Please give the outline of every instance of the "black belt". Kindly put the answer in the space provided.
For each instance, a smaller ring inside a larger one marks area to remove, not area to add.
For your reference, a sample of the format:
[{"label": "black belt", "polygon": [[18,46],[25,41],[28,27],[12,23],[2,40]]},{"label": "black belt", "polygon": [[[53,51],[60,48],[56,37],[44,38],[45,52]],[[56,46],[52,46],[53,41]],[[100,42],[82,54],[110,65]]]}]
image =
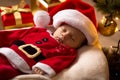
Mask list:
[{"label": "black belt", "polygon": [[[31,46],[27,46],[25,49],[28,53],[32,55],[33,54],[36,52],[36,49],[32,48]],[[45,58],[42,54],[41,52],[39,55],[34,58],[33,59],[37,62],[41,60],[45,59]],[[15,43],[14,44],[18,46],[25,45],[25,42],[21,40],[17,40],[13,42]]]}]

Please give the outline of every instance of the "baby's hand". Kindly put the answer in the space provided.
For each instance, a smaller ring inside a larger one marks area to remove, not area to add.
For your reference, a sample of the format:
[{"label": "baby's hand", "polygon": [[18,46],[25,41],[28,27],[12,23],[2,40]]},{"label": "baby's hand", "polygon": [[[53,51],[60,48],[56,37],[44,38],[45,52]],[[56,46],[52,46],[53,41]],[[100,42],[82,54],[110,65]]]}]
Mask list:
[{"label": "baby's hand", "polygon": [[37,74],[44,75],[46,73],[44,71],[37,67],[35,67],[32,71],[32,73]]}]

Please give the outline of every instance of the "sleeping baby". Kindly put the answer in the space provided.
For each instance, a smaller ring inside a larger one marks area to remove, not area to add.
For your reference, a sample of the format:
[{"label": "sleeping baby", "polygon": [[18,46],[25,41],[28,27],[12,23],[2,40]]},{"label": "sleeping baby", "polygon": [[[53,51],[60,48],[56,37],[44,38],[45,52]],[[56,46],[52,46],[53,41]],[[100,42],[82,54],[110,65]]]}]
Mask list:
[{"label": "sleeping baby", "polygon": [[[77,53],[77,48],[79,48],[85,44],[91,44],[92,39],[89,39],[89,37],[85,30],[83,31],[80,30],[84,28],[78,21],[79,24],[75,25],[73,23],[74,21],[77,22],[73,19],[68,21],[66,16],[71,15],[71,17],[79,17],[86,18],[85,16],[78,11],[77,10],[69,9],[66,10],[63,10],[59,12],[53,17],[54,21],[54,26],[56,29],[54,33],[52,34],[49,32],[44,28],[42,27],[47,26],[48,22],[49,24],[49,18],[50,20],[48,13],[44,11],[38,11],[35,16],[34,19],[36,26],[32,28],[27,29],[23,29],[6,31],[1,31],[0,34],[0,59],[0,79],[3,80],[7,80],[12,78],[18,75],[22,74],[31,73],[35,73],[51,77],[55,75],[64,69],[70,66],[75,59],[76,59]],[[44,24],[40,22],[41,24],[38,22],[41,17],[42,14],[46,16],[44,17],[48,19],[46,21]],[[92,26],[93,28],[93,26],[92,22],[88,19],[87,19]],[[66,20],[64,22],[62,18],[66,18]],[[96,30],[95,27],[93,30],[97,31]],[[4,78],[4,75],[8,75],[6,76]],[[64,15],[60,15],[63,14],[64,12]],[[61,18],[61,19],[59,18],[60,16]]]}]

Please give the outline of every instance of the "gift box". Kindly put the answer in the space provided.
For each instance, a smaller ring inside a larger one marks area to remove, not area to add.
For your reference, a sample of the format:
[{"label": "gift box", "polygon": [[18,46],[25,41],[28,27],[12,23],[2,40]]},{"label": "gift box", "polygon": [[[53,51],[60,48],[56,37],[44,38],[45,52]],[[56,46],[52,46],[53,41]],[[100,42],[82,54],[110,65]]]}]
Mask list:
[{"label": "gift box", "polygon": [[4,30],[5,29],[11,29],[18,28],[29,27],[33,26],[33,15],[30,8],[28,4],[22,4],[24,3],[16,5],[4,7],[0,7],[2,20]]},{"label": "gift box", "polygon": [[56,6],[62,2],[59,0],[37,0],[37,4],[39,7],[40,8],[44,10],[48,11],[52,8]]}]

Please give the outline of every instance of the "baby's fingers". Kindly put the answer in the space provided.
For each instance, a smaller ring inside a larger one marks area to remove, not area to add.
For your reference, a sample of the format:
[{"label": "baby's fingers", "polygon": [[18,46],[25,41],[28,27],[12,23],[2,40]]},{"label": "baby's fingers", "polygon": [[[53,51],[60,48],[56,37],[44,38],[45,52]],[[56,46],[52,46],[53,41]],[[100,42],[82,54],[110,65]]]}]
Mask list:
[{"label": "baby's fingers", "polygon": [[42,70],[36,67],[36,68],[33,69],[33,73],[39,74],[43,75],[44,73]]}]

